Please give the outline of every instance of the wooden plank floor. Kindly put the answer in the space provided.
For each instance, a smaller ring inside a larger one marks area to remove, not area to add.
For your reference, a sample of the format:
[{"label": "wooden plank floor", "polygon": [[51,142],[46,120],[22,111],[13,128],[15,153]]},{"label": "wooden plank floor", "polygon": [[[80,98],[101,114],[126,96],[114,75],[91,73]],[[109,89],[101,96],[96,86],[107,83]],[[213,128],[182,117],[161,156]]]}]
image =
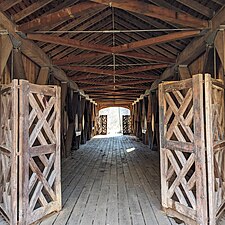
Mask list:
[{"label": "wooden plank floor", "polygon": [[[80,149],[74,152],[71,158],[64,160],[62,164],[62,181],[63,203],[63,210],[60,212],[51,216],[40,223],[40,225],[135,225],[176,225],[173,219],[167,217],[160,209],[160,186],[159,163],[159,156],[158,152],[151,151],[148,147],[138,141],[135,137],[125,136],[107,137],[109,136],[97,136],[90,141],[86,145],[82,145]],[[0,217],[0,225],[6,224]]]}]

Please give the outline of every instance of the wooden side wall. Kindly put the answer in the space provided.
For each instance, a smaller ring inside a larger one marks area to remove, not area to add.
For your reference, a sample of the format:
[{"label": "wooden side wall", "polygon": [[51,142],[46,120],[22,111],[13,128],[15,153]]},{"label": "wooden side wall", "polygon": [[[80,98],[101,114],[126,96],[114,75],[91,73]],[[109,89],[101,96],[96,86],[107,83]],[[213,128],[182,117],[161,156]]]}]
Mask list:
[{"label": "wooden side wall", "polygon": [[70,155],[72,150],[75,150],[79,148],[80,143],[85,143],[93,136],[97,133],[96,121],[97,111],[95,104],[94,104],[81,95],[79,91],[74,89],[70,82],[59,80],[60,74],[57,73],[60,71],[47,67],[41,67],[35,63],[29,58],[23,54],[15,41],[13,42],[8,35],[0,35],[0,84],[9,84],[14,78],[27,80],[31,83],[42,85],[47,84],[53,84],[61,87],[61,113],[62,117],[61,122],[61,136],[62,150],[61,148],[62,157],[66,157]]}]

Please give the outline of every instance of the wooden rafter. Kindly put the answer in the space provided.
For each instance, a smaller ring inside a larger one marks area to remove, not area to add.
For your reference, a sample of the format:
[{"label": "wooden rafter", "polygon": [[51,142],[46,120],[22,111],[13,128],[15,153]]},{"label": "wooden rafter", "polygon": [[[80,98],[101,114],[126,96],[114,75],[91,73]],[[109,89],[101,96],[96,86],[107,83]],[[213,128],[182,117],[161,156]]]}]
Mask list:
[{"label": "wooden rafter", "polygon": [[154,37],[147,39],[126,44],[114,47],[112,51],[116,53],[128,51],[153,45],[164,43],[181,39],[192,37],[200,34],[200,31],[196,30],[197,31],[184,31],[176,32],[164,35],[158,36],[159,37]]},{"label": "wooden rafter", "polygon": [[97,44],[94,44],[86,42],[68,38],[58,37],[53,36],[44,34],[28,34],[27,37],[32,40],[40,41],[44,42],[49,43],[66,46],[70,47],[83,49],[86,50],[90,50],[105,53],[111,53],[111,47],[106,46]]},{"label": "wooden rafter", "polygon": [[[64,65],[79,62],[89,59],[95,59],[99,57],[103,57],[107,55],[108,54],[98,53],[83,53],[85,54],[75,55],[76,56],[72,55],[68,56],[61,59],[57,59],[53,60],[53,64],[58,65]],[[152,55],[143,53],[133,52],[126,52],[122,53],[119,53],[114,55],[122,56],[130,58],[141,59],[148,61],[162,62],[167,63],[175,63],[175,58],[170,58],[158,55]]]},{"label": "wooden rafter", "polygon": [[[121,45],[114,47],[110,47],[102,45],[91,43],[86,42],[68,38],[51,36],[52,35],[40,34],[28,34],[27,37],[32,40],[40,41],[55,44],[62,45],[70,47],[77,48],[105,53],[111,54],[112,53],[119,53],[133,50],[135,49],[144,47],[158,44],[168,42],[195,36],[199,35],[200,31],[196,30],[197,31],[185,31],[177,32],[169,34],[151,38],[139,41],[137,41],[127,44]],[[132,56],[132,54],[129,55]],[[133,55],[134,57],[134,52]]]},{"label": "wooden rafter", "polygon": [[133,12],[138,13],[151,17],[159,19],[176,24],[178,24],[184,26],[199,28],[208,28],[209,26],[208,21],[199,19],[188,14],[183,13],[179,12],[169,9],[163,7],[159,7],[152,4],[142,2],[134,0],[125,1],[121,2],[120,0],[92,0],[92,1],[114,7]]},{"label": "wooden rafter", "polygon": [[175,65],[171,67],[166,69],[161,75],[159,80],[157,80],[152,84],[151,89],[152,90],[157,89],[159,82],[163,80],[167,79],[173,75],[175,70],[176,66],[181,64],[185,65],[189,65],[192,62],[200,55],[206,50],[206,44],[207,40],[211,38],[211,36],[215,34],[214,33],[225,20],[225,6],[223,6],[220,11],[216,14],[210,22],[212,25],[211,30],[210,30],[203,36],[197,39],[196,39],[187,46],[180,54],[177,58],[177,61]]},{"label": "wooden rafter", "polygon": [[111,87],[109,86],[116,86],[131,85],[141,84],[145,84],[149,82],[150,84],[149,80],[141,80],[125,81],[113,83],[111,82],[98,81],[94,81],[86,80],[84,81],[78,81],[78,83],[91,84],[100,85],[107,86]]},{"label": "wooden rafter", "polygon": [[139,59],[143,59],[147,61],[152,61],[168,63],[175,63],[176,59],[175,58],[171,58],[158,55],[154,55],[142,53],[134,52],[123,52],[115,54],[117,55],[124,56],[126,57]]},{"label": "wooden rafter", "polygon": [[2,1],[0,4],[0,9],[1,11],[5,11],[9,9],[15,5],[23,1],[21,0],[4,0],[6,1]]},{"label": "wooden rafter", "polygon": [[99,5],[89,2],[84,2],[73,6],[66,8],[60,10],[56,12],[42,16],[33,20],[18,26],[18,30],[25,32],[37,29],[41,27],[41,26],[45,26],[55,24],[61,21],[64,21],[70,18],[73,18],[75,14],[83,12],[94,7],[95,8],[99,8]]},{"label": "wooden rafter", "polygon": [[[81,89],[86,91],[87,90],[101,89],[102,90],[110,88],[108,87],[114,88],[115,86],[114,84],[110,84],[112,85],[99,85],[91,86],[93,85],[84,86],[80,87]],[[116,87],[117,88],[125,88],[130,91],[131,90],[136,90],[134,91],[139,90],[146,90],[147,87],[146,86],[136,85],[134,86],[136,87],[132,86],[120,85],[116,85]]]},{"label": "wooden rafter", "polygon": [[[154,65],[143,66],[139,66],[135,68],[131,68],[122,70],[118,70],[116,71],[110,70],[98,69],[93,67],[77,66],[63,66],[60,68],[68,70],[84,72],[88,73],[92,73],[100,75],[112,76],[116,75],[117,76],[124,76],[141,78],[141,75],[140,76],[138,75],[140,74],[136,75],[132,73],[138,73],[145,71],[153,70],[155,69],[164,68],[168,66],[168,64],[152,64]],[[147,75],[143,76],[142,76],[143,78],[147,78],[152,79],[157,78],[157,76]],[[87,76],[87,78],[90,78],[90,76]],[[131,75],[128,75],[129,74]]]},{"label": "wooden rafter", "polygon": [[93,94],[116,94],[118,94],[116,95],[121,94],[136,95],[140,95],[141,90],[140,92],[140,90],[131,91],[127,92],[122,90],[116,90],[106,89],[104,90],[87,90],[86,93],[90,95]]},{"label": "wooden rafter", "polygon": [[125,69],[121,70],[117,70],[116,73],[117,74],[122,75],[126,74],[137,73],[141,72],[146,71],[157,69],[164,68],[168,66],[168,64],[155,64],[151,65],[143,66],[138,66],[134,68]]},{"label": "wooden rafter", "polygon": [[206,16],[210,18],[213,16],[213,10],[212,10],[209,8],[203,5],[196,1],[192,0],[175,0],[177,1],[186,6],[187,6],[192,9],[201,14]]},{"label": "wooden rafter", "polygon": [[42,0],[38,1],[32,4],[20,11],[14,15],[13,15],[12,19],[16,22],[20,21],[21,20],[35,12],[46,5],[52,2],[54,0]]},{"label": "wooden rafter", "polygon": [[86,53],[77,55],[72,55],[62,58],[63,59],[59,59],[53,60],[53,64],[58,65],[63,65],[73,63],[81,62],[88,59],[96,59],[96,58],[105,56],[107,54],[97,53],[87,53],[85,54]]},{"label": "wooden rafter", "polygon": [[1,79],[2,74],[7,62],[13,47],[13,46],[10,39],[8,35],[0,35],[0,81]]}]

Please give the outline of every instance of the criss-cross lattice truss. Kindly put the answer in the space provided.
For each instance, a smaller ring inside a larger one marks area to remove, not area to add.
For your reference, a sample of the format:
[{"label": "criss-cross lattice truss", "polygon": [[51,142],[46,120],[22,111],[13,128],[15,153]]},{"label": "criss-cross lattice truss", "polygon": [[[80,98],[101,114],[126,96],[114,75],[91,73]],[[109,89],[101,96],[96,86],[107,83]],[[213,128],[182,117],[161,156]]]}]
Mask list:
[{"label": "criss-cross lattice truss", "polygon": [[12,192],[11,189],[12,187],[11,178],[12,154],[14,145],[13,123],[14,116],[13,107],[13,94],[11,86],[9,85],[1,88],[0,105],[0,119],[1,123],[0,136],[0,206],[4,213],[10,217],[11,216],[12,208],[11,203],[12,199],[11,196]]},{"label": "criss-cross lattice truss", "polygon": [[208,175],[209,183],[208,181],[209,191],[209,203],[211,207],[209,209],[209,217],[210,225],[216,224],[216,221],[224,210],[225,198],[225,125],[224,102],[224,86],[222,81],[214,80],[209,77],[211,76],[206,76],[206,105],[207,103],[206,112],[206,120],[207,124],[206,128],[207,147],[208,167]]},{"label": "criss-cross lattice truss", "polygon": [[123,115],[123,134],[131,134],[131,117],[128,115]]},{"label": "criss-cross lattice truss", "polygon": [[224,210],[225,200],[225,124],[224,101],[224,85],[222,81],[213,79],[209,74],[202,75],[194,75],[192,79],[175,82],[165,82],[159,86],[160,115],[161,165],[162,200],[162,204],[166,212],[170,215],[179,218],[187,223],[196,225],[203,224],[215,225],[219,217]]},{"label": "criss-cross lattice truss", "polygon": [[[159,101],[161,146],[161,171],[162,193],[162,203],[164,208],[169,215],[178,217],[189,224],[197,224],[196,221],[201,221],[201,224],[207,224],[207,211],[199,210],[199,204],[203,204],[207,207],[205,173],[204,150],[201,145],[201,138],[204,138],[204,132],[200,129],[203,123],[203,96],[201,90],[203,93],[202,76],[195,76],[191,79],[178,82],[166,82],[160,85]],[[204,157],[200,161],[200,157]]]},{"label": "criss-cross lattice truss", "polygon": [[40,86],[31,84],[27,81],[19,80],[21,81],[14,80],[12,84],[1,88],[0,103],[1,124],[0,137],[0,206],[5,216],[12,225],[21,224],[30,224],[53,212],[61,210],[61,195],[60,172],[60,89],[55,86]]}]

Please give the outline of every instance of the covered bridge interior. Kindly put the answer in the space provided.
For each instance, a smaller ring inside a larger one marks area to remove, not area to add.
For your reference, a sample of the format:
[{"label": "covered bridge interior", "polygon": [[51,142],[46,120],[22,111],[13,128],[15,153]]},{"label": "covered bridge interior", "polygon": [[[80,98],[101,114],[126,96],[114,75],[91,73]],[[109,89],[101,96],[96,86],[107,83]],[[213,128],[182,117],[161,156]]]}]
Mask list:
[{"label": "covered bridge interior", "polygon": [[[41,225],[60,224],[139,225],[167,225],[180,223],[200,225],[223,223],[220,219],[225,204],[225,171],[224,136],[225,132],[224,117],[225,25],[225,0],[125,0],[0,0],[0,82],[1,86],[0,107],[1,124],[0,139],[0,207],[3,215],[0,224],[4,223],[27,225],[38,221]],[[124,107],[131,110],[130,118],[126,117],[127,124],[130,119],[130,136],[100,136],[103,123],[98,111],[108,107]],[[215,152],[221,151],[220,159],[210,157],[210,146],[215,146]],[[16,174],[17,169],[22,173],[27,170],[27,175],[19,175],[12,181],[10,177]],[[210,194],[210,188],[214,188],[217,198]],[[49,218],[45,216],[55,211],[59,211]],[[26,155],[26,149],[34,148],[32,152]],[[51,204],[51,199],[57,199],[57,205]],[[29,144],[24,136],[27,131]],[[202,177],[197,184],[198,176]],[[18,187],[19,191],[13,192]]]}]

